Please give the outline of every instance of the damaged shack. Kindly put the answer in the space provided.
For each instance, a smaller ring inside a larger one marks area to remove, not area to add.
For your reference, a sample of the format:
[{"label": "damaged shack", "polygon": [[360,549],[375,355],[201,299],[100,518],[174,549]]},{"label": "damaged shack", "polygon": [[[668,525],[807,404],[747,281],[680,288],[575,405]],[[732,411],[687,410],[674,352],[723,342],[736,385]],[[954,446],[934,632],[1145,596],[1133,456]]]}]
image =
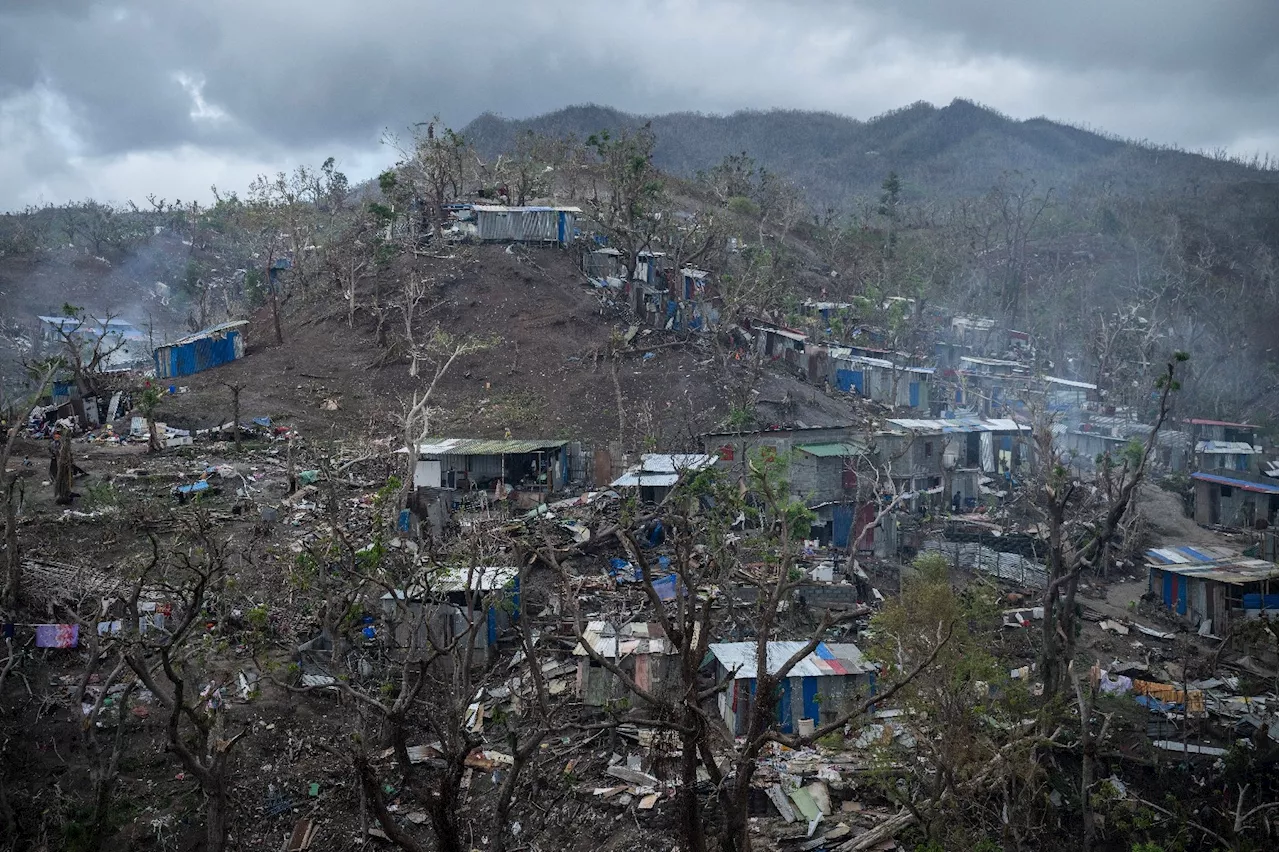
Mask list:
[{"label": "damaged shack", "polygon": [[[853,703],[875,693],[875,669],[855,645],[819,642],[815,649],[797,663],[782,682],[775,717],[783,733],[798,733],[838,719]],[[733,685],[719,695],[719,708],[725,724],[738,736],[745,732],[756,693],[757,671],[757,642],[711,643],[707,648],[715,661],[717,681],[731,680]],[[776,641],[768,643],[766,651],[769,671],[775,674],[788,659],[809,644],[802,641]]]},{"label": "damaged shack", "polygon": [[637,489],[640,501],[644,503],[660,504],[675,486],[685,477],[714,466],[719,457],[707,454],[643,454],[640,464],[631,467],[620,477],[611,483],[613,489]]},{"label": "damaged shack", "polygon": [[1244,556],[1227,548],[1181,545],[1147,550],[1145,558],[1149,573],[1149,592],[1168,610],[1209,633],[1225,636],[1235,620],[1267,617],[1275,620],[1278,607],[1277,582],[1280,571],[1275,563]]},{"label": "damaged shack", "polygon": [[211,369],[244,357],[245,345],[242,329],[249,322],[245,320],[224,323],[204,329],[174,342],[157,347],[153,354],[156,374],[160,379],[181,377]]},{"label": "damaged shack", "polygon": [[[660,695],[674,682],[678,688],[678,659],[668,665],[668,657],[676,655],[676,650],[667,638],[659,623],[633,622],[615,626],[603,621],[591,621],[582,635],[596,653],[617,666],[641,688]],[[594,660],[579,643],[574,651],[578,664],[577,686],[579,695],[585,704],[598,707],[633,696],[625,682]]]},{"label": "damaged shack", "polygon": [[419,445],[414,475],[414,489],[433,489],[453,492],[490,491],[496,499],[506,499],[515,492],[532,497],[531,503],[542,502],[543,496],[560,492],[570,478],[568,441],[551,439],[496,440],[459,438],[432,438]]},{"label": "damaged shack", "polygon": [[519,608],[519,569],[515,567],[480,566],[471,568],[449,567],[433,573],[424,584],[385,593],[381,599],[382,610],[395,647],[421,650],[432,647],[445,647],[453,640],[471,631],[473,646],[480,655],[477,662],[485,655],[496,652],[498,640],[511,627],[513,613]]}]

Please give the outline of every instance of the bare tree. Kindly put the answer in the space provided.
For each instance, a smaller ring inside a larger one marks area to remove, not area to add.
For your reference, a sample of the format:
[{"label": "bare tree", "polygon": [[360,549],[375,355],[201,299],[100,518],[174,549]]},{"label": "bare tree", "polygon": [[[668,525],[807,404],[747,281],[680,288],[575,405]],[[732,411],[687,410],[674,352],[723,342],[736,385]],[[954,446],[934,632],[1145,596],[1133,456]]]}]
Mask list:
[{"label": "bare tree", "polygon": [[4,565],[3,588],[0,592],[0,609],[10,613],[16,608],[21,582],[21,551],[18,530],[18,512],[25,493],[18,470],[10,471],[9,465],[23,424],[21,418],[25,418],[35,404],[48,390],[57,367],[55,362],[43,362],[34,366],[32,374],[34,389],[23,401],[0,400],[0,410],[6,411],[8,422],[4,434],[4,442],[0,449],[0,497],[4,503]]},{"label": "bare tree", "polygon": [[[247,726],[233,734],[227,733],[224,690],[229,680],[213,671],[213,661],[204,657],[209,651],[198,635],[201,614],[221,589],[228,576],[237,543],[221,537],[209,518],[197,512],[180,519],[182,535],[157,560],[156,576],[146,572],[140,580],[165,592],[176,610],[174,627],[139,636],[125,656],[129,665],[166,711],[166,735],[168,748],[199,783],[205,798],[206,852],[220,852],[226,848],[231,821],[232,756],[235,746],[250,732]],[[143,617],[135,594],[124,617],[133,625]],[[203,690],[196,686],[201,680],[207,682]]]},{"label": "bare tree", "polygon": [[[702,850],[712,843],[695,789],[698,767],[705,769],[717,791],[716,802],[724,823],[713,844],[725,852],[742,852],[751,848],[747,803],[759,758],[769,743],[778,742],[794,747],[809,744],[866,713],[873,703],[887,700],[931,663],[950,636],[950,627],[941,626],[936,651],[877,697],[851,702],[810,735],[790,735],[780,732],[775,710],[781,686],[795,666],[815,650],[829,629],[862,614],[863,610],[824,610],[814,625],[805,630],[803,644],[785,660],[777,661],[769,653],[769,646],[785,628],[777,614],[798,584],[796,529],[810,520],[802,505],[789,498],[776,466],[751,464],[751,491],[759,501],[750,509],[757,518],[758,531],[749,542],[735,542],[730,533],[737,511],[746,507],[736,487],[715,484],[715,474],[701,474],[676,497],[667,497],[664,526],[674,540],[675,557],[671,563],[678,580],[676,599],[670,605],[659,597],[650,560],[633,537],[619,533],[620,540],[640,567],[643,588],[655,615],[679,657],[679,681],[665,691],[642,687],[615,662],[596,650],[586,633],[573,582],[549,545],[538,550],[540,556],[561,571],[566,586],[564,597],[572,606],[580,647],[594,663],[614,674],[641,705],[628,720],[674,731],[682,740],[681,832],[688,848]],[[704,679],[700,673],[711,636],[722,626],[714,623],[710,596],[696,592],[732,579],[755,589],[756,601],[750,621],[755,632],[755,696],[742,739],[729,743],[720,743],[713,733],[720,721],[706,703],[730,686],[729,682]],[[763,557],[762,567],[746,570],[739,553],[746,551]],[[714,510],[703,510],[703,497],[710,497]]]},{"label": "bare tree", "polygon": [[1104,558],[1130,506],[1134,494],[1143,479],[1161,429],[1169,415],[1172,393],[1180,387],[1175,371],[1188,357],[1179,351],[1172,358],[1155,384],[1160,393],[1158,414],[1144,443],[1126,448],[1119,460],[1105,454],[1100,465],[1098,488],[1090,490],[1077,481],[1055,445],[1051,422],[1042,421],[1034,431],[1040,477],[1037,486],[1037,505],[1047,523],[1049,535],[1047,580],[1042,602],[1045,608],[1041,668],[1047,698],[1059,695],[1067,685],[1067,666],[1074,656],[1076,635],[1076,593],[1081,572]]},{"label": "bare tree", "polygon": [[402,420],[405,451],[407,455],[405,489],[412,489],[418,457],[418,445],[431,434],[434,396],[441,381],[459,358],[488,349],[496,345],[496,338],[458,337],[437,328],[428,340],[418,348],[416,356],[432,365],[433,373],[430,381],[422,391],[414,391],[411,401],[405,404]]}]

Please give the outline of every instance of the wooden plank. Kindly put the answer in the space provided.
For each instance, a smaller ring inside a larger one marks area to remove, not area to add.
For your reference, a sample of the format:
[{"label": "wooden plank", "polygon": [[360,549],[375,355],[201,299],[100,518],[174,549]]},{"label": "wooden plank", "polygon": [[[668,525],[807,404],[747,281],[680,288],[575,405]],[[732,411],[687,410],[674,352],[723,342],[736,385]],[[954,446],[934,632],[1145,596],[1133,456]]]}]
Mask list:
[{"label": "wooden plank", "polygon": [[317,829],[309,818],[302,818],[296,821],[291,834],[284,848],[284,852],[304,852],[309,849]]}]

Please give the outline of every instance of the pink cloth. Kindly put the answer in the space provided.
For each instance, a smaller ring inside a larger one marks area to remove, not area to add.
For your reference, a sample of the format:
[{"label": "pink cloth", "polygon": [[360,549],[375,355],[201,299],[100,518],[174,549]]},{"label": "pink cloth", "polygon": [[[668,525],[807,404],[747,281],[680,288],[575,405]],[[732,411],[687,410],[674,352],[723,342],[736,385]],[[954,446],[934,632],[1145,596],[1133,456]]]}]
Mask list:
[{"label": "pink cloth", "polygon": [[45,624],[36,626],[36,648],[77,648],[79,624]]}]

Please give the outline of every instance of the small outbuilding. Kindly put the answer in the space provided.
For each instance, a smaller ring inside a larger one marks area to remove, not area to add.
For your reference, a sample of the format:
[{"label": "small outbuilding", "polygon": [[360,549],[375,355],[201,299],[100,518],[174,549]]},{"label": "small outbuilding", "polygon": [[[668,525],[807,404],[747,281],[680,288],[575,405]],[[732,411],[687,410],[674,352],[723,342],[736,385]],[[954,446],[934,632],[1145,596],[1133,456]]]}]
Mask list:
[{"label": "small outbuilding", "polygon": [[1149,572],[1149,591],[1167,609],[1207,632],[1225,637],[1234,620],[1263,617],[1264,612],[1274,619],[1278,608],[1277,587],[1280,570],[1274,562],[1244,556],[1225,547],[1177,545],[1146,550],[1145,559]]},{"label": "small outbuilding", "polygon": [[[855,645],[819,642],[815,649],[793,666],[782,681],[777,701],[776,720],[782,733],[796,733],[811,724],[815,727],[836,720],[856,702],[874,693],[876,669]],[[712,643],[708,648],[715,661],[717,681],[732,680],[731,686],[719,695],[719,708],[725,724],[737,735],[745,734],[752,705],[756,698],[757,668],[757,642],[752,642]],[[801,641],[777,641],[766,644],[767,668],[772,673],[779,671],[784,663],[808,644]]]},{"label": "small outbuilding", "polygon": [[[615,626],[603,621],[593,621],[588,624],[583,636],[597,654],[617,666],[642,689],[655,694],[664,694],[671,688],[678,687],[679,668],[678,660],[669,664],[668,659],[677,653],[659,623],[633,622]],[[580,642],[574,651],[578,664],[577,688],[579,697],[589,706],[603,706],[612,701],[635,698],[624,681],[594,660]]]},{"label": "small outbuilding", "polygon": [[[472,641],[475,649],[483,655],[495,651],[498,640],[511,626],[513,612],[519,608],[519,568],[506,566],[448,567],[434,573],[424,584],[385,593],[381,600],[383,614],[391,630],[393,644],[398,647],[422,650],[435,646],[442,647],[471,630],[473,622]],[[483,662],[483,656],[476,656],[476,663]]]},{"label": "small outbuilding", "polygon": [[613,489],[637,488],[641,502],[659,504],[682,478],[714,466],[719,456],[707,454],[642,454],[641,463],[630,468],[620,477],[611,483]]},{"label": "small outbuilding", "polygon": [[414,475],[414,488],[453,490],[493,490],[497,496],[504,497],[512,490],[544,494],[560,492],[570,476],[566,449],[569,441],[550,439],[505,439],[429,438],[418,447],[418,458]]},{"label": "small outbuilding", "polygon": [[583,212],[579,207],[528,206],[518,207],[495,205],[472,205],[471,210],[475,217],[476,238],[483,242],[515,242],[554,243],[563,246],[574,240],[577,217]]},{"label": "small outbuilding", "polygon": [[248,324],[248,320],[237,320],[210,327],[174,342],[157,347],[154,352],[156,376],[161,379],[182,377],[214,368],[244,357],[245,343],[242,328]]}]

